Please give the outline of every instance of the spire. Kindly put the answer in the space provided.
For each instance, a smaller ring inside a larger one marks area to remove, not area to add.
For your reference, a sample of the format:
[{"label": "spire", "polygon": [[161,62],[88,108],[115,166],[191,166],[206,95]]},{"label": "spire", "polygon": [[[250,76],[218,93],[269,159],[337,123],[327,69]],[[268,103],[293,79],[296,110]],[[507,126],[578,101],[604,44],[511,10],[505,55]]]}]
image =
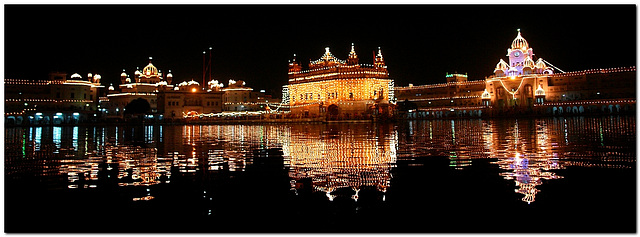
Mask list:
[{"label": "spire", "polygon": [[296,54],[293,54],[293,61],[289,61],[289,73],[292,73],[301,71],[301,66],[297,63],[296,58]]},{"label": "spire", "polygon": [[385,65],[382,54],[381,49],[382,48],[378,47],[378,53],[375,57],[374,62],[375,67],[384,67]]},{"label": "spire", "polygon": [[347,64],[350,65],[357,65],[358,63],[358,59],[357,55],[355,51],[354,43],[352,43],[351,48],[351,52],[350,50],[349,56],[347,60]]}]

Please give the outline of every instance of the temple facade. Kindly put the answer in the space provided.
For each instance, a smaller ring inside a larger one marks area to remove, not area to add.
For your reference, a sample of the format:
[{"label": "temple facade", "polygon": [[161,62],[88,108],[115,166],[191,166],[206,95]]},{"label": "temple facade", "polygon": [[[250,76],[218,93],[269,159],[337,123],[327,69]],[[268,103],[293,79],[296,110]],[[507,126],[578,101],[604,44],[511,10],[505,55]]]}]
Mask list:
[{"label": "temple facade", "polygon": [[291,114],[296,117],[306,118],[311,117],[325,117],[332,120],[339,119],[369,119],[375,117],[383,117],[391,115],[394,89],[393,80],[389,78],[389,74],[380,49],[374,59],[373,65],[360,64],[353,43],[347,60],[341,60],[335,57],[327,47],[324,54],[320,59],[310,62],[308,70],[303,70],[294,57],[293,61],[290,61],[288,75],[289,81],[282,99],[289,102]]},{"label": "temple facade", "polygon": [[147,101],[151,109],[150,114],[158,113],[158,91],[172,90],[174,85],[171,85],[173,77],[172,73],[170,72],[165,75],[153,65],[149,57],[149,63],[140,71],[138,67],[133,75],[133,79],[127,74],[125,70],[121,73],[121,82],[117,89],[110,85],[108,89],[107,99],[104,102],[105,112],[105,117],[110,118],[123,118],[125,111],[125,107],[134,100],[142,98]]},{"label": "temple facade", "polygon": [[508,62],[501,58],[493,70],[493,75],[481,80],[468,81],[466,75],[458,74],[446,74],[446,83],[416,86],[396,87],[395,89],[399,103],[404,118],[434,117],[459,117],[506,116],[517,114],[540,114],[557,115],[591,113],[614,113],[635,111],[635,76],[636,66],[604,69],[595,69],[573,72],[556,72],[553,65],[541,58],[537,58],[529,44],[518,29],[518,34],[507,50]]},{"label": "temple facade", "polygon": [[87,121],[100,116],[95,112],[100,109],[100,101],[99,97],[105,93],[105,88],[100,84],[101,75],[89,73],[85,80],[80,74],[75,73],[68,77],[68,74],[60,72],[49,73],[49,78],[40,80],[8,79],[4,79],[5,113],[5,124],[10,125],[51,125],[67,123],[76,123],[80,121]]}]

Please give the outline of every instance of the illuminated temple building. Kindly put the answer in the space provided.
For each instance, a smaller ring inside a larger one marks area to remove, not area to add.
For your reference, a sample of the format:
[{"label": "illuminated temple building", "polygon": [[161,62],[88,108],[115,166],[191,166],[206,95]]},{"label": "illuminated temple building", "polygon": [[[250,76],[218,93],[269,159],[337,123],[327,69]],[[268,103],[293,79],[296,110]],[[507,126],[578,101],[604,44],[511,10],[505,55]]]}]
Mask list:
[{"label": "illuminated temple building", "polygon": [[152,109],[148,112],[157,113],[157,93],[161,90],[173,89],[173,85],[170,85],[173,77],[170,71],[165,78],[160,70],[159,70],[149,61],[148,65],[144,67],[142,71],[135,70],[133,80],[124,70],[121,74],[121,82],[117,90],[113,86],[109,86],[109,92],[105,105],[105,113],[106,117],[123,117],[125,107],[135,99],[141,98],[147,101]]},{"label": "illuminated temple building", "polygon": [[515,113],[520,114],[548,114],[552,115],[594,113],[617,113],[635,111],[635,81],[636,71],[635,66],[622,68],[594,69],[575,72],[555,72],[557,68],[542,58],[536,58],[529,44],[518,30],[518,34],[507,50],[508,62],[500,59],[493,71],[493,75],[482,80],[467,81],[467,75],[459,74],[446,74],[447,83],[417,86],[395,87],[398,102],[404,101],[413,103],[415,108],[404,116],[408,118],[433,117],[474,117],[498,115],[503,116]]},{"label": "illuminated temple building", "polygon": [[389,74],[380,49],[374,59],[374,65],[359,64],[359,59],[352,44],[347,61],[336,58],[326,47],[324,55],[320,59],[309,62],[309,70],[303,70],[295,58],[289,64],[289,81],[283,101],[289,101],[291,113],[300,117],[326,117],[330,119],[347,119],[370,118],[378,116],[386,116],[390,114],[390,105],[393,101],[393,93],[394,87],[393,80],[389,78]]},{"label": "illuminated temple building", "polygon": [[83,79],[81,75],[75,73],[68,78],[66,73],[55,72],[49,74],[49,80],[4,79],[5,97],[5,124],[12,125],[48,125],[66,123],[76,123],[81,120],[86,120],[96,117],[95,111],[100,107],[98,96],[103,93],[105,88],[100,84],[101,76],[97,74],[88,73],[87,79]]}]

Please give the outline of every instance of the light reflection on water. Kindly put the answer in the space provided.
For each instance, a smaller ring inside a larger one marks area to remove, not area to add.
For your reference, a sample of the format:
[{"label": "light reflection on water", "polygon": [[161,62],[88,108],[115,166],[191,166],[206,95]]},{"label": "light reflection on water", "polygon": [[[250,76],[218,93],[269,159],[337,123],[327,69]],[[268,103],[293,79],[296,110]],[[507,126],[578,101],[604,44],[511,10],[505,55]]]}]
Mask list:
[{"label": "light reflection on water", "polygon": [[558,170],[574,167],[616,168],[623,169],[634,168],[635,159],[635,117],[614,117],[594,118],[575,117],[561,118],[494,120],[431,120],[402,122],[395,124],[306,124],[277,125],[195,125],[173,126],[107,127],[55,127],[9,128],[5,129],[5,177],[9,180],[19,180],[30,175],[45,178],[47,187],[51,189],[86,189],[99,188],[101,180],[115,180],[120,187],[148,187],[133,197],[133,201],[153,200],[151,188],[156,184],[170,183],[175,175],[195,177],[199,175],[221,172],[241,173],[254,163],[254,150],[281,148],[292,191],[307,188],[326,194],[327,199],[333,200],[335,191],[348,189],[356,201],[361,187],[371,187],[384,194],[389,189],[398,160],[410,160],[421,157],[439,156],[448,158],[449,166],[440,168],[460,170],[473,169],[472,160],[486,159],[501,170],[498,175],[516,183],[516,193],[522,194],[522,201],[529,203],[534,202],[543,180],[554,180],[564,178],[556,174]]}]

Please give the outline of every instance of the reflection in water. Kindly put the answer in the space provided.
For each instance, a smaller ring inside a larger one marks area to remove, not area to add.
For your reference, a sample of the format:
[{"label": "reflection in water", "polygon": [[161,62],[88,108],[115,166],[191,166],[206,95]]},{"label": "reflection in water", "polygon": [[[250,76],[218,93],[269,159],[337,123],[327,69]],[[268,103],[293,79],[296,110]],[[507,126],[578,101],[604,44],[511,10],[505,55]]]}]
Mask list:
[{"label": "reflection in water", "polygon": [[350,188],[356,193],[351,197],[357,201],[359,191],[363,187],[375,187],[377,191],[385,192],[389,186],[391,177],[391,170],[396,164],[396,140],[395,133],[390,133],[390,126],[356,125],[340,125],[292,127],[290,135],[283,137],[283,149],[285,156],[289,158],[291,164],[290,177],[298,181],[310,177],[314,189],[325,192],[330,201],[335,197],[331,192],[341,188]]},{"label": "reflection in water", "polygon": [[402,159],[406,157],[441,156],[449,157],[451,168],[460,169],[468,167],[471,159],[497,158],[495,162],[504,172],[499,174],[508,180],[514,180],[517,187],[516,192],[524,195],[523,201],[529,203],[535,201],[535,196],[539,191],[537,187],[542,184],[542,180],[549,180],[563,178],[551,171],[573,166],[609,168],[621,168],[625,169],[634,167],[635,157],[635,117],[614,117],[600,118],[586,118],[582,117],[505,120],[436,120],[416,121],[405,123],[406,127],[400,126],[398,157]]},{"label": "reflection in water", "polygon": [[584,167],[628,169],[635,166],[635,117],[613,117],[587,118],[581,117],[507,120],[427,120],[393,124],[351,124],[225,125],[146,126],[134,127],[51,127],[7,128],[5,132],[5,177],[9,180],[39,179],[50,189],[95,189],[112,184],[121,189],[141,189],[132,199],[136,201],[153,200],[154,186],[169,183],[177,176],[203,180],[211,174],[234,175],[245,172],[255,162],[254,151],[275,148],[282,149],[284,161],[283,169],[287,170],[292,190],[307,189],[324,193],[332,201],[340,191],[347,190],[356,201],[362,188],[369,187],[385,194],[389,189],[397,160],[435,156],[448,157],[449,167],[455,170],[473,169],[472,160],[487,159],[500,169],[499,175],[516,183],[516,192],[524,196],[522,200],[528,203],[534,202],[544,180],[562,179],[557,170],[578,166]]}]

